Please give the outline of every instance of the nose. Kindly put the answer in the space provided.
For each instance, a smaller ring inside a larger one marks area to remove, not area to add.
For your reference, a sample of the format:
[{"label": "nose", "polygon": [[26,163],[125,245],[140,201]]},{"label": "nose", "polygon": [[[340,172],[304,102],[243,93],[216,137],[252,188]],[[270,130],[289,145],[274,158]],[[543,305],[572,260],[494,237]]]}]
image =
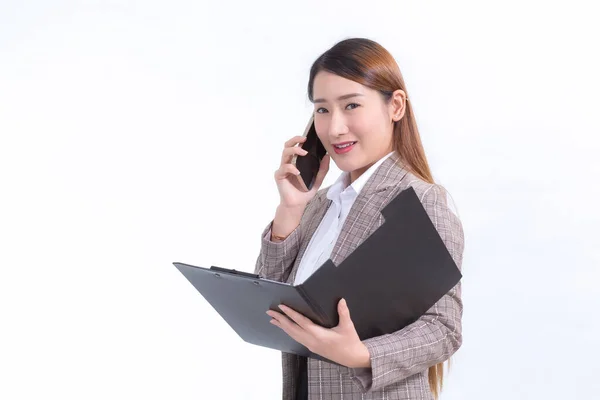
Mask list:
[{"label": "nose", "polygon": [[328,134],[332,141],[335,141],[341,135],[348,133],[348,128],[342,113],[331,112],[331,117],[329,123],[329,127]]}]

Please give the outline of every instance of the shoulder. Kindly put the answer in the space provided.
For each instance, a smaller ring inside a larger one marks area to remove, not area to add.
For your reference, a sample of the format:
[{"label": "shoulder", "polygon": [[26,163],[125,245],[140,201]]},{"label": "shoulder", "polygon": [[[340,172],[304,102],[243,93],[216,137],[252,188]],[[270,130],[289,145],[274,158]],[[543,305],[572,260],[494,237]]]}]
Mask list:
[{"label": "shoulder", "polygon": [[461,268],[464,245],[464,236],[463,227],[459,217],[456,212],[448,190],[440,184],[426,182],[409,172],[399,185],[399,192],[412,187],[435,227],[451,254],[458,267]]},{"label": "shoulder", "polygon": [[438,208],[446,208],[451,212],[456,215],[456,212],[454,204],[448,191],[444,186],[436,183],[430,183],[418,177],[409,171],[398,185],[398,193],[409,188],[413,188],[417,196],[423,205]]}]

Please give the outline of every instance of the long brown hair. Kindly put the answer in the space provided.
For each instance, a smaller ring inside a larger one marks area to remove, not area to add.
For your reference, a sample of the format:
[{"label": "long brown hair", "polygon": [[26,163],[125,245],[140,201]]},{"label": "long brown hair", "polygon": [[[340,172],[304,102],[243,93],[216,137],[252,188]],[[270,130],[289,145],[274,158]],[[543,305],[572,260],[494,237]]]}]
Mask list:
[{"label": "long brown hair", "polygon": [[[311,68],[308,86],[308,98],[313,102],[313,86],[315,77],[319,71],[326,71],[353,81],[380,92],[386,102],[390,101],[393,91],[400,89],[408,94],[401,72],[395,60],[389,52],[377,42],[364,38],[350,38],[339,42],[316,59]],[[393,147],[409,170],[421,179],[429,183],[434,183],[434,181],[424,151],[410,100],[406,103],[404,116],[398,121],[394,122],[393,135]],[[428,372],[429,386],[436,400],[442,390],[444,370],[442,362],[430,367]],[[450,366],[450,358],[447,365]]]}]

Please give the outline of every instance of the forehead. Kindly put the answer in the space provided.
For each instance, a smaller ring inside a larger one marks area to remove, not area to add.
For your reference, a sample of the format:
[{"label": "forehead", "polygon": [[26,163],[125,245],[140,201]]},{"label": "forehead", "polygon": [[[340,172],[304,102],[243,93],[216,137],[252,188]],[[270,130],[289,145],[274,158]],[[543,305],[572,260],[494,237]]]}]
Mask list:
[{"label": "forehead", "polygon": [[344,78],[326,71],[320,71],[315,77],[313,84],[313,98],[316,99],[323,98],[328,101],[336,101],[337,97],[351,93],[359,93],[368,96],[374,91],[357,82]]}]

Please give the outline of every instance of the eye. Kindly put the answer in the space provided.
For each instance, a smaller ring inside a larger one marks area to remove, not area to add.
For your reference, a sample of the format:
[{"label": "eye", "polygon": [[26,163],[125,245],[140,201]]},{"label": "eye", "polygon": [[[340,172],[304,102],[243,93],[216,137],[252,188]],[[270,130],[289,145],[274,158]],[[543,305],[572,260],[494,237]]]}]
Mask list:
[{"label": "eye", "polygon": [[359,104],[355,103],[351,103],[349,104],[348,104],[346,108],[348,108],[350,106],[357,106],[350,109],[353,109],[360,106]]},{"label": "eye", "polygon": [[319,111],[321,110],[328,111],[324,108],[322,107],[320,108],[319,108],[315,111],[318,113],[324,113]]}]

